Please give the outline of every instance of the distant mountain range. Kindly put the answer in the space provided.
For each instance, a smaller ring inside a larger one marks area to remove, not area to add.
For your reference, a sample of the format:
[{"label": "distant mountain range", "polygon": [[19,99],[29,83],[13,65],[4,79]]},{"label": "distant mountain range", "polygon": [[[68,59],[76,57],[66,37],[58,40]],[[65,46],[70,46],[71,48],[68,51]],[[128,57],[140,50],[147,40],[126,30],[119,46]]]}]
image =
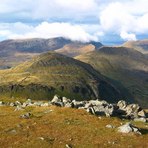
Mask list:
[{"label": "distant mountain range", "polygon": [[38,99],[44,99],[48,98],[56,93],[72,98],[90,99],[95,98],[104,99],[110,102],[115,102],[120,99],[123,99],[130,102],[134,102],[138,103],[144,107],[148,107],[147,101],[148,97],[148,53],[147,55],[148,47],[148,40],[128,42],[118,47],[107,47],[98,42],[91,42],[85,43],[79,42],[75,42],[62,38],[53,38],[51,39],[37,39],[15,40],[8,40],[0,42],[0,68],[5,70],[0,70],[0,94],[4,97],[22,97]]},{"label": "distant mountain range", "polygon": [[123,44],[124,47],[132,48],[141,52],[145,54],[148,54],[148,39],[144,39],[146,40],[133,41],[129,41]]},{"label": "distant mountain range", "polygon": [[[17,65],[27,60],[33,59],[32,58],[33,56],[38,55],[41,53],[49,51],[55,50],[59,53],[65,54],[65,53],[69,55],[70,56],[75,56],[80,54],[81,53],[85,52],[86,47],[88,51],[92,51],[95,47],[97,48],[102,46],[102,44],[98,42],[88,42],[90,43],[74,42],[73,41],[60,37],[59,38],[43,39],[36,38],[32,39],[13,40],[7,40],[0,42],[0,69],[6,69]],[[70,47],[70,51],[69,49]]]}]

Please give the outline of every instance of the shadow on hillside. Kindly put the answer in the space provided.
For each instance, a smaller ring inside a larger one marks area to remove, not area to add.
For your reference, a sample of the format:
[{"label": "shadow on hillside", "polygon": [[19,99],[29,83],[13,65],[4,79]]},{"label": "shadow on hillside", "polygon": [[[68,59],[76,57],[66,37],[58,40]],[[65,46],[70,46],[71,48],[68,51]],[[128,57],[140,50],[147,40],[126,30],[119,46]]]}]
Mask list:
[{"label": "shadow on hillside", "polygon": [[[129,91],[126,87],[125,89],[125,86],[122,85],[121,82],[118,81],[114,79],[112,79],[104,75],[104,76],[109,83],[114,85],[116,90],[118,90],[119,94],[115,97],[113,94],[114,97],[113,99],[111,98],[107,98],[107,101],[111,103],[115,103],[122,99],[123,99],[129,103],[134,103],[135,101],[133,96]],[[102,92],[107,93],[104,91],[99,91]],[[114,95],[114,92],[112,92],[113,93]],[[102,95],[104,94],[99,94]],[[101,87],[100,89],[102,89]]]},{"label": "shadow on hillside", "polygon": [[141,127],[140,131],[142,134],[143,135],[147,135],[148,133],[148,129],[142,128]]}]

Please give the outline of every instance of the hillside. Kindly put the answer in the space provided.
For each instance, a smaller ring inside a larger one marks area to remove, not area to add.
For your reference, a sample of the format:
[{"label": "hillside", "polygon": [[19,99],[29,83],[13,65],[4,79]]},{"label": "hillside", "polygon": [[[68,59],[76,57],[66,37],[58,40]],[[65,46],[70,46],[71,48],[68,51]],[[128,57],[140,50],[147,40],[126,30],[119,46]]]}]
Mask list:
[{"label": "hillside", "polygon": [[148,98],[148,64],[148,60],[146,56],[139,52],[135,50],[123,47],[103,47],[96,51],[90,52],[79,56],[75,58],[77,59],[90,64],[91,65],[102,74],[109,78],[114,85],[116,85],[121,91],[125,97],[125,98],[129,98],[132,102],[136,102],[143,106],[144,107],[148,107],[146,103]]},{"label": "hillside", "polygon": [[123,44],[124,47],[132,48],[141,52],[145,54],[148,54],[148,39],[144,39],[146,40],[133,41],[129,41]]},{"label": "hillside", "polygon": [[95,70],[89,65],[66,56],[58,54],[54,52],[48,52],[36,57],[32,60],[24,63],[18,66],[11,69],[5,70],[0,70],[0,96],[9,98],[15,97],[39,99],[48,99],[54,95],[57,94],[64,96],[70,97],[74,99],[86,99],[97,98],[104,99],[108,100],[112,102],[119,100],[121,96],[120,92],[106,80],[104,76],[103,76]]},{"label": "hillside", "polygon": [[[14,112],[14,107],[0,107],[1,110],[0,115],[1,120],[0,121],[0,137],[1,135],[0,141],[0,145],[4,148],[12,147],[19,148],[29,148],[33,147],[40,148],[47,148],[54,147],[63,148],[69,146],[76,148],[82,147],[89,148],[99,147],[104,148],[108,147],[112,148],[117,147],[123,148],[128,147],[136,147],[136,148],[140,147],[144,148],[148,147],[148,123],[131,122],[135,125],[142,130],[142,135],[137,135],[132,133],[126,134],[118,133],[117,130],[116,128],[120,126],[126,122],[120,119],[112,117],[113,118],[101,117],[97,117],[88,113],[84,110],[80,109],[62,108],[52,106],[48,107],[28,107],[24,110],[16,111]],[[29,119],[22,119],[18,117],[27,112],[30,112],[34,115]],[[105,127],[109,124],[116,127],[115,128],[109,128]]]},{"label": "hillside", "polygon": [[63,48],[55,50],[56,52],[70,57],[74,57],[88,52],[94,51],[99,48],[103,46],[101,43],[97,42],[91,42],[87,43],[75,42],[76,43],[71,43],[64,46]]},{"label": "hillside", "polygon": [[[32,59],[32,57],[33,57],[47,51],[55,50],[59,53],[63,53],[63,49],[64,51],[66,50],[68,55],[75,56],[80,54],[78,53],[84,53],[87,51],[84,49],[88,49],[88,51],[90,51],[94,50],[95,46],[97,48],[101,46],[102,46],[102,44],[98,42],[94,42],[84,43],[73,41],[60,37],[56,38],[44,39],[39,38],[27,39],[11,40],[7,40],[0,42],[0,69],[6,69],[17,65],[25,61]],[[73,51],[76,50],[77,48],[77,51]],[[60,50],[56,50],[58,49],[60,49]]]},{"label": "hillside", "polygon": [[69,56],[70,57],[74,57],[88,52],[93,51],[95,50],[95,46],[91,44],[86,45],[82,44],[76,44],[78,45],[72,44],[67,44],[69,45],[65,45],[63,48],[56,50],[55,51],[55,52],[65,55]]}]

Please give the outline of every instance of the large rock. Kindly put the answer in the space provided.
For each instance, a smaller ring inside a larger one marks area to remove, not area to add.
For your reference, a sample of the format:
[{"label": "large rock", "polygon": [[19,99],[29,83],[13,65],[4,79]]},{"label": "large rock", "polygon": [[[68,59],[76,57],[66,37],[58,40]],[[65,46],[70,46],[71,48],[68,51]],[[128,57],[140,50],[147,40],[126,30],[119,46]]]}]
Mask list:
[{"label": "large rock", "polygon": [[117,105],[118,109],[116,109],[116,114],[120,115],[119,116],[128,118],[132,119],[142,117],[144,117],[145,119],[146,115],[145,113],[138,104],[128,104],[124,101],[122,100],[118,102]]},{"label": "large rock", "polygon": [[117,106],[120,108],[118,109],[125,110],[126,110],[127,104],[124,100],[119,100],[121,101],[118,101]]},{"label": "large rock", "polygon": [[88,110],[86,111],[92,113],[92,114],[101,116],[105,116],[109,117],[113,115],[114,109],[113,105],[109,104],[105,104],[107,105],[100,105],[89,107],[85,110]]},{"label": "large rock", "polygon": [[133,126],[132,124],[128,123],[127,123],[119,127],[118,128],[118,132],[125,133],[129,133],[134,132],[132,133],[142,134],[140,133],[138,128]]},{"label": "large rock", "polygon": [[53,104],[58,102],[62,102],[62,99],[57,95],[55,95],[52,100],[51,103],[53,103]]},{"label": "large rock", "polygon": [[74,108],[78,108],[76,109],[80,108],[84,108],[85,106],[85,102],[83,101],[78,101],[74,100],[72,101]]},{"label": "large rock", "polygon": [[62,101],[64,104],[72,102],[71,101],[71,100],[65,97],[62,97]]}]

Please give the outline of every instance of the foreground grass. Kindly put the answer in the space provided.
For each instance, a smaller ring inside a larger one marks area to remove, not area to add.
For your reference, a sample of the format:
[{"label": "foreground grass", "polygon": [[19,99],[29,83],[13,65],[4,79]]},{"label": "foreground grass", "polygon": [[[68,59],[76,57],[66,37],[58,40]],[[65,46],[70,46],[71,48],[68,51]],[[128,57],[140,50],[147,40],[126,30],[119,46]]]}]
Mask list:
[{"label": "foreground grass", "polygon": [[[144,148],[148,147],[148,123],[139,123],[133,122],[133,124],[137,126],[141,129],[142,135],[130,134],[122,134],[117,132],[117,128],[112,129],[106,128],[107,123],[117,127],[122,123],[127,122],[116,118],[109,118],[103,117],[99,118],[95,116],[89,114],[85,111],[81,110],[66,108],[61,108],[53,106],[49,107],[29,107],[24,110],[20,111],[14,111],[14,107],[0,107],[0,148],[6,148],[10,147],[15,148],[48,148],[52,147],[59,148],[63,147],[64,148],[67,144],[77,148],[82,148],[109,147],[116,148],[114,147],[129,148]],[[34,115],[29,119],[22,119],[18,117],[26,112],[30,112]]]}]

